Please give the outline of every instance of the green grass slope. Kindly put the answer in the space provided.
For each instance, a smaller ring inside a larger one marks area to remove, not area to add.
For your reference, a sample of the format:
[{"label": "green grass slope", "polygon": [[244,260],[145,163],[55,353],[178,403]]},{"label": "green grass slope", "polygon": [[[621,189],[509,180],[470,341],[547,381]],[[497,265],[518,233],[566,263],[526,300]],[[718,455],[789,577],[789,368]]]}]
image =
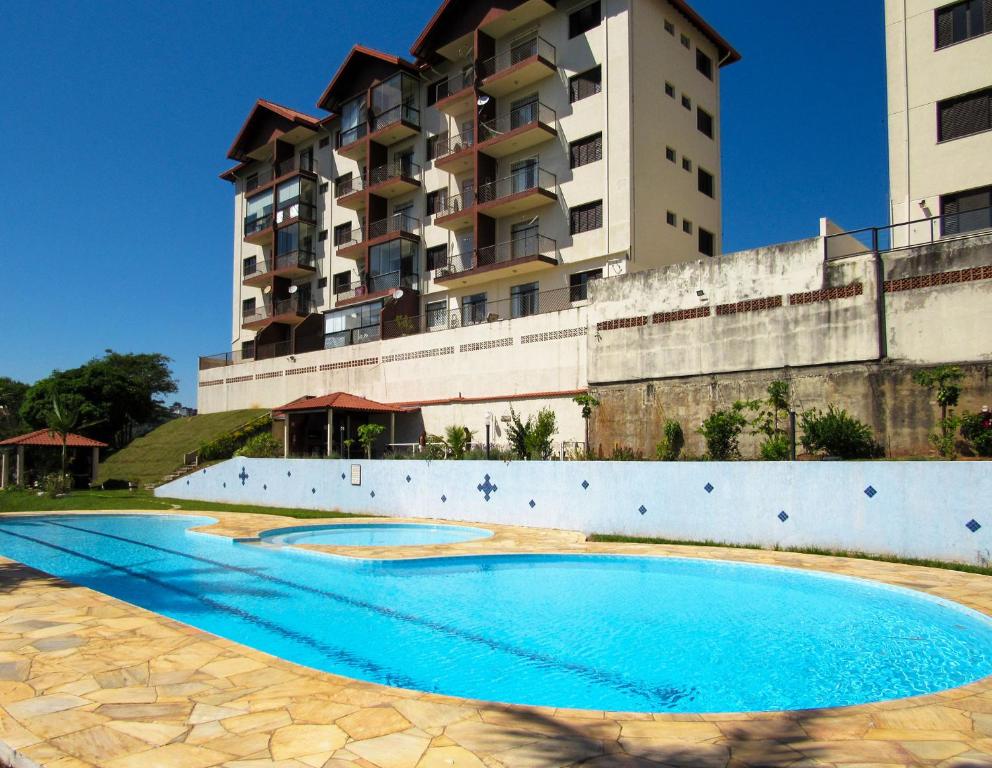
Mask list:
[{"label": "green grass slope", "polygon": [[139,438],[101,463],[99,469],[99,482],[111,479],[134,481],[140,483],[159,482],[168,474],[182,465],[184,454],[195,450],[202,444],[234,430],[266,413],[267,409],[245,409],[176,419],[169,421],[146,435]]}]

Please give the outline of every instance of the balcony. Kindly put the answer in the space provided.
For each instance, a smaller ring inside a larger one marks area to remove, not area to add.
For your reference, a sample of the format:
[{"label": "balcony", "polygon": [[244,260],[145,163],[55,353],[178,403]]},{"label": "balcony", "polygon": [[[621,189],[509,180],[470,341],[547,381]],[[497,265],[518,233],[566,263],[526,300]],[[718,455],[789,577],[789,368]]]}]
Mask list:
[{"label": "balcony", "polygon": [[462,256],[451,257],[447,265],[435,271],[434,279],[436,283],[447,286],[467,286],[530,273],[554,267],[558,264],[556,240],[539,234],[528,234],[503,243],[476,249],[469,258]]},{"label": "balcony", "polygon": [[276,182],[300,173],[316,178],[318,167],[316,158],[307,152],[288,159],[262,170],[248,174],[245,178],[245,195],[250,198],[268,189]]},{"label": "balcony", "polygon": [[316,223],[317,219],[317,210],[315,204],[298,199],[294,199],[280,204],[275,213],[275,223],[277,227],[282,227],[297,221],[311,223]]},{"label": "balcony", "polygon": [[384,219],[368,224],[368,242],[390,240],[395,236],[419,240],[421,228],[420,220],[405,213],[398,213]]},{"label": "balcony", "polygon": [[430,142],[431,158],[434,162],[436,167],[453,174],[464,173],[472,168],[474,156],[472,149],[474,142],[473,132],[469,130],[459,134],[451,135],[446,132],[433,137]]},{"label": "balcony", "polygon": [[369,191],[381,197],[389,199],[415,190],[421,187],[420,177],[421,169],[419,165],[411,161],[395,161],[373,169],[368,174],[367,184]]},{"label": "balcony", "polygon": [[356,125],[350,128],[342,130],[337,134],[336,141],[336,149],[339,154],[350,159],[358,160],[365,156],[366,148],[366,143],[364,140],[368,132],[368,126],[364,120]]},{"label": "balcony", "polygon": [[508,177],[481,185],[477,193],[477,205],[480,212],[492,217],[499,217],[518,214],[540,208],[556,202],[556,176],[551,172],[535,167],[530,167],[513,173]]},{"label": "balcony", "polygon": [[473,192],[467,191],[462,194],[449,197],[435,212],[434,225],[452,231],[460,230],[472,226],[474,214],[475,197]]},{"label": "balcony", "polygon": [[535,36],[516,44],[479,64],[479,73],[481,80],[480,89],[491,96],[501,97],[523,88],[531,86],[556,73],[556,50],[552,44],[540,37]]},{"label": "balcony", "polygon": [[539,102],[531,102],[479,126],[479,150],[492,157],[499,158],[531,148],[556,138],[556,114],[553,109]]},{"label": "balcony", "polygon": [[289,279],[296,279],[312,275],[316,270],[316,260],[314,252],[294,251],[289,253],[245,263],[243,270],[243,285],[258,287],[268,284],[273,277],[283,277]]},{"label": "balcony", "polygon": [[309,297],[297,296],[293,296],[277,301],[266,301],[259,307],[243,312],[242,327],[249,330],[257,330],[273,323],[283,323],[291,325],[298,325],[310,314],[316,311],[316,304]]},{"label": "balcony", "polygon": [[251,214],[245,217],[244,222],[244,240],[249,243],[257,245],[264,245],[271,244],[274,234],[273,226],[274,216],[270,209],[270,212],[259,215],[255,214]]},{"label": "balcony", "polygon": [[473,71],[469,71],[456,73],[445,80],[429,85],[429,101],[434,100],[434,108],[441,112],[450,116],[456,117],[468,112],[475,101]]},{"label": "balcony", "polygon": [[363,193],[366,187],[366,181],[364,174],[359,176],[345,179],[335,183],[335,196],[337,205],[355,211],[365,208],[365,196]]},{"label": "balcony", "polygon": [[335,239],[336,255],[344,258],[359,259],[364,257],[364,244],[365,240],[363,230],[361,225],[340,236],[336,235]]},{"label": "balcony", "polygon": [[373,117],[371,121],[371,137],[373,141],[384,146],[389,146],[420,132],[420,111],[415,106],[407,104],[401,104],[390,108]]},{"label": "balcony", "polygon": [[381,340],[381,325],[373,324],[325,334],[324,339],[324,349],[331,349]]},{"label": "balcony", "polygon": [[343,289],[335,291],[335,306],[340,307],[356,304],[387,296],[397,289],[413,291],[419,291],[419,275],[414,273],[403,273],[397,271],[381,274],[371,274]]}]

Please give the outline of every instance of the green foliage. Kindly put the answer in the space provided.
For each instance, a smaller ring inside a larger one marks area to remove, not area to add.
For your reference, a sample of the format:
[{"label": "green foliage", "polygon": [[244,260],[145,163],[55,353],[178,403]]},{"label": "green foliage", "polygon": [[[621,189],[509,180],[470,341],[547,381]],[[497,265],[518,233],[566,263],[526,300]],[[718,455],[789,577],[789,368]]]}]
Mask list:
[{"label": "green foliage", "polygon": [[361,425],[357,429],[359,443],[365,448],[367,459],[372,459],[372,449],[376,440],[385,430],[385,426],[373,423]]},{"label": "green foliage", "polygon": [[274,458],[283,456],[284,450],[282,445],[273,436],[270,431],[261,432],[248,439],[234,454],[236,456],[255,458]]},{"label": "green foliage", "polygon": [[70,398],[64,397],[54,388],[50,394],[50,407],[46,414],[46,424],[50,434],[59,438],[61,445],[61,474],[65,476],[67,469],[67,442],[69,434],[92,425],[82,423],[80,415],[85,404],[78,396]]},{"label": "green foliage", "polygon": [[943,365],[914,372],[913,379],[916,383],[930,391],[936,390],[936,400],[942,411],[938,423],[938,429],[929,435],[929,439],[942,457],[949,459],[956,458],[955,434],[961,421],[954,416],[953,411],[959,401],[961,391],[960,382],[965,376],[959,367]]},{"label": "green foliage", "polygon": [[444,442],[447,447],[449,457],[456,460],[460,460],[464,458],[472,439],[472,433],[467,427],[459,425],[449,425],[445,431],[445,438]]},{"label": "green foliage", "polygon": [[201,461],[217,461],[232,457],[250,439],[261,433],[271,433],[271,418],[270,414],[265,414],[231,431],[213,438],[213,439],[200,445],[197,452]]},{"label": "green foliage", "polygon": [[766,436],[759,448],[761,457],[766,460],[789,460],[791,441],[782,425],[790,404],[790,393],[788,381],[775,380],[770,383],[766,390],[768,397],[764,402],[756,401],[750,404],[758,413],[752,422],[752,434]]},{"label": "green foliage", "polygon": [[629,446],[624,446],[617,444],[614,447],[610,460],[615,461],[639,461],[643,458],[641,454]]},{"label": "green foliage", "polygon": [[511,419],[510,424],[507,428],[507,434],[511,449],[516,458],[524,460],[534,459],[538,460],[550,458],[552,449],[552,439],[557,430],[556,416],[551,409],[546,408],[539,411],[536,418],[529,415],[525,423],[511,406],[510,411]]},{"label": "green foliage", "polygon": [[428,434],[426,437],[426,443],[424,449],[424,457],[428,460],[442,460],[447,458],[448,454],[448,447],[444,438],[438,435]]},{"label": "green foliage", "polygon": [[591,416],[594,408],[600,406],[600,401],[595,397],[588,393],[573,396],[573,401],[581,407],[581,414],[583,418],[588,420]]},{"label": "green foliage", "polygon": [[970,444],[976,454],[983,457],[992,457],[992,429],[983,425],[983,417],[981,413],[973,414],[965,412],[960,418],[960,431],[962,435]]},{"label": "green foliage", "polygon": [[740,457],[739,444],[739,437],[748,423],[745,411],[754,407],[754,401],[736,401],[730,409],[724,409],[715,411],[705,420],[697,431],[703,436],[707,447],[707,458],[719,461],[736,459]]},{"label": "green foliage", "polygon": [[25,396],[30,386],[8,377],[0,377],[0,440],[16,436],[25,432],[29,431],[29,426],[22,421],[19,412]]},{"label": "green foliage", "polygon": [[677,461],[684,447],[684,434],[680,423],[672,418],[665,421],[663,428],[663,440],[656,445],[656,459],[663,461]]},{"label": "green foliage", "polygon": [[56,498],[65,494],[71,490],[73,481],[71,476],[64,472],[48,473],[44,478],[43,484],[45,495],[49,498]]},{"label": "green foliage", "polygon": [[831,404],[825,413],[815,408],[804,411],[800,418],[800,426],[802,433],[801,443],[807,452],[820,453],[843,459],[855,459],[870,458],[878,454],[878,449],[873,439],[870,427],[847,413],[844,409],[840,409]]},{"label": "green foliage", "polygon": [[770,437],[761,444],[760,449],[760,454],[762,459],[772,461],[784,461],[790,459],[790,452],[791,444],[788,434],[780,433]]},{"label": "green foliage", "polygon": [[108,349],[104,357],[94,359],[75,369],[55,372],[31,386],[24,395],[19,410],[20,419],[35,429],[47,426],[47,416],[53,392],[59,392],[69,407],[79,407],[81,421],[96,425],[90,431],[90,436],[119,448],[131,442],[135,425],[159,422],[166,418],[167,411],[160,397],[176,391],[177,387],[169,368],[170,359],[160,354],[121,354]]}]

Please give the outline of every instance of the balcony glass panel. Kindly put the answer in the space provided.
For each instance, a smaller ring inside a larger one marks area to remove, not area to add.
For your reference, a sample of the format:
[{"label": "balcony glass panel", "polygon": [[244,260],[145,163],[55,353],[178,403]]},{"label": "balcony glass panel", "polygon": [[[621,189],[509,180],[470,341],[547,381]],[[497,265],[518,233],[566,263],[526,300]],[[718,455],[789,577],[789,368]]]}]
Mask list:
[{"label": "balcony glass panel", "polygon": [[246,201],[244,229],[246,235],[263,230],[271,225],[274,197],[270,190]]},{"label": "balcony glass panel", "polygon": [[299,177],[295,177],[279,185],[277,189],[277,205],[276,222],[280,223],[286,220],[297,218],[314,221],[316,209],[314,204],[316,197],[316,185],[313,180]]},{"label": "balcony glass panel", "polygon": [[419,126],[420,122],[419,103],[419,81],[405,73],[399,73],[373,89],[372,94],[373,130],[378,130],[393,123],[403,120]]},{"label": "balcony glass panel", "polygon": [[335,348],[377,340],[380,336],[380,325],[382,302],[376,301],[330,312],[324,314],[325,330],[325,348]]},{"label": "balcony glass panel", "polygon": [[402,239],[372,247],[369,252],[370,271],[367,280],[369,293],[400,288],[418,289],[417,269],[419,262],[419,249],[418,244],[408,240]]},{"label": "balcony glass panel", "polygon": [[342,105],[341,118],[341,127],[337,143],[338,147],[344,146],[358,140],[365,135],[367,127],[367,108],[365,96],[361,95]]},{"label": "balcony glass panel", "polygon": [[298,222],[277,231],[276,252],[279,259],[295,255],[302,254],[309,257],[311,265],[316,252],[316,230],[313,224]]}]

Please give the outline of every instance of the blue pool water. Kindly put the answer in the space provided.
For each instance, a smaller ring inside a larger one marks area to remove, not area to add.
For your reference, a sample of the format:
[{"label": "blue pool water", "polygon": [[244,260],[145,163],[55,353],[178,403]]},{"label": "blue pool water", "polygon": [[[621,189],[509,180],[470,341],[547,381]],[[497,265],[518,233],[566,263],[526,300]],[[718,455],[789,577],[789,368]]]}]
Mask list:
[{"label": "blue pool water", "polygon": [[454,543],[490,537],[491,531],[473,527],[448,525],[410,524],[383,524],[343,524],[274,529],[263,533],[261,537],[266,543],[286,545],[300,544],[342,546],[404,546]]},{"label": "blue pool water", "polygon": [[838,706],[940,691],[992,674],[992,622],[976,612],[908,590],[788,569],[684,559],[590,556],[483,556],[404,561],[369,561],[229,541],[185,530],[209,519],[171,516],[56,516],[0,518],[0,554],[211,632],[307,666],[379,683],[459,696],[525,704],[632,711],[711,712],[772,710]]}]

